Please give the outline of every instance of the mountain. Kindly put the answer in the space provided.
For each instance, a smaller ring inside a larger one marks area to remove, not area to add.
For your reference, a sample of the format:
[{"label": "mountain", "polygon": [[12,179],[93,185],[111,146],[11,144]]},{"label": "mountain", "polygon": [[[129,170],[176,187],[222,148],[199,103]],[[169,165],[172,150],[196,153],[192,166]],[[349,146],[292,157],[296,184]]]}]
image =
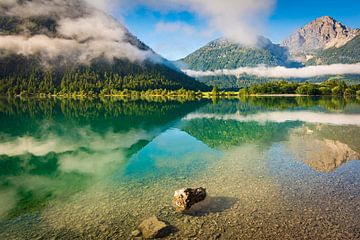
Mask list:
[{"label": "mountain", "polygon": [[224,38],[221,38],[211,42],[182,59],[177,62],[180,66],[182,65],[185,69],[189,69],[198,71],[202,71],[224,69],[235,69],[241,67],[254,67],[261,64],[271,66],[286,66],[290,64],[287,57],[287,53],[286,49],[278,45],[274,44],[268,39],[260,36],[256,45],[257,46],[246,46],[236,43]]},{"label": "mountain", "polygon": [[[257,43],[253,46],[246,46],[229,40],[225,38],[218,39],[211,42],[182,59],[175,62],[175,65],[184,70],[205,71],[210,71],[224,69],[236,69],[242,67],[256,67],[260,65],[273,66],[297,67],[302,65],[300,63],[289,60],[288,56],[287,48],[281,46],[277,44],[273,44],[270,40],[264,37],[259,37]],[[216,74],[212,76],[197,77],[196,79],[210,86],[217,86],[222,89],[235,90],[255,83],[266,82],[267,78],[260,78],[244,74],[240,76],[226,75],[218,75]]]},{"label": "mountain", "polygon": [[343,46],[360,34],[359,29],[352,29],[348,27],[329,16],[325,16],[317,19],[313,21],[307,25],[303,27],[291,35],[285,40],[283,41],[282,46],[287,47],[289,52],[290,56],[294,59],[304,62],[309,59],[316,55],[318,51],[331,48],[339,48]]},{"label": "mountain", "polygon": [[37,90],[43,82],[50,81],[44,79],[51,79],[51,83],[45,83],[59,91],[61,86],[65,88],[71,88],[75,91],[84,90],[83,86],[88,86],[90,91],[99,91],[104,80],[116,84],[116,90],[128,89],[141,90],[160,88],[175,89],[208,90],[207,86],[186,75],[179,70],[169,61],[163,58],[129,32],[126,28],[115,19],[94,7],[84,0],[61,0],[57,1],[33,0],[0,2],[0,77],[1,81],[0,92],[17,92],[25,90],[30,91],[29,82],[32,84],[31,91]]},{"label": "mountain", "polygon": [[333,47],[317,51],[315,55],[306,62],[307,65],[326,65],[339,63],[346,64],[350,64],[359,63],[360,61],[360,35],[358,35],[344,45],[340,47]]}]

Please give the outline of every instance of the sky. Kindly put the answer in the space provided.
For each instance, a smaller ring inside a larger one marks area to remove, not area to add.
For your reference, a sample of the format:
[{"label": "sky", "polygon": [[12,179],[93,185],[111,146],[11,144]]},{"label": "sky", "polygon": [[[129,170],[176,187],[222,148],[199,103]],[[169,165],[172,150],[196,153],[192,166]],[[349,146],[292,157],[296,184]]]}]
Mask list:
[{"label": "sky", "polygon": [[[161,55],[171,60],[179,59],[187,55],[210,41],[222,36],[230,36],[235,33],[235,39],[244,42],[248,41],[247,36],[254,34],[260,34],[270,38],[274,43],[279,43],[298,28],[321,16],[329,15],[353,28],[360,28],[360,0],[304,0],[300,1],[290,0],[186,0],[179,1],[175,0],[124,0],[111,9],[112,15],[121,21],[131,32]],[[128,7],[130,2],[132,7]]]}]

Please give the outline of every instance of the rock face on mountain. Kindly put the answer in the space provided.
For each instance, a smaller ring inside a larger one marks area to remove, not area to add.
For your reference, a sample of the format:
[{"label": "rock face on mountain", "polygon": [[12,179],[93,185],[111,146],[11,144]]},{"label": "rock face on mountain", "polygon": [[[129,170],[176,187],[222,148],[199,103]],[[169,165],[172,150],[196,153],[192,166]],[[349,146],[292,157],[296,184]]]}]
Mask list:
[{"label": "rock face on mountain", "polygon": [[317,50],[320,50],[334,47],[338,48],[346,44],[360,33],[359,29],[351,29],[343,24],[328,16],[324,16],[317,19],[313,21],[309,24],[303,27],[291,35],[290,37],[283,41],[282,46],[287,47],[292,58],[297,59],[295,60],[305,61],[310,58],[315,54]]},{"label": "rock face on mountain", "polygon": [[182,59],[178,61],[182,66],[183,68],[200,71],[223,69],[235,69],[241,67],[254,67],[262,64],[270,66],[284,66],[288,65],[287,52],[285,48],[272,43],[269,39],[260,36],[256,45],[257,46],[244,46],[224,38],[217,39],[211,42]]}]

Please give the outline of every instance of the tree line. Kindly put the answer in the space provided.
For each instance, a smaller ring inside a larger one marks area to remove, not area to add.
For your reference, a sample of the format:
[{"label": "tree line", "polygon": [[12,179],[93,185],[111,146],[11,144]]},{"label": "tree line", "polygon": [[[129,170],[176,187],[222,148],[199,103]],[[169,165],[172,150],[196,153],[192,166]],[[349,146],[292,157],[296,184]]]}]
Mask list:
[{"label": "tree line", "polygon": [[220,91],[216,85],[213,89],[213,91],[204,93],[204,89],[199,88],[197,82],[193,80],[193,86],[185,81],[170,81],[162,74],[150,71],[142,73],[121,75],[120,73],[108,72],[101,73],[88,68],[69,71],[65,71],[60,77],[54,72],[50,70],[40,71],[35,70],[26,75],[22,74],[17,75],[15,74],[0,78],[0,95],[17,96],[15,95],[28,96],[50,95],[71,96],[96,96],[100,95],[105,96],[115,95],[124,96],[184,96],[188,97],[214,96],[227,96],[248,95],[271,94],[288,94],[311,95],[324,95],[347,96],[356,95],[360,96],[360,84],[352,85],[338,79],[330,79],[321,83],[313,83],[307,82],[299,83],[283,81],[275,81],[252,85],[241,89],[238,91]]},{"label": "tree line", "polygon": [[133,95],[137,92],[143,92],[143,94],[156,95],[195,95],[196,84],[189,86],[180,82],[169,80],[159,73],[148,72],[139,74],[129,74],[123,76],[117,73],[110,73],[100,74],[95,71],[89,70],[82,71],[78,70],[74,71],[65,72],[60,79],[51,71],[39,72],[33,71],[28,76],[18,75],[13,75],[0,79],[0,94],[13,96],[18,95],[71,95],[84,96],[107,95]]},{"label": "tree line", "polygon": [[297,83],[282,81],[273,82],[269,82],[262,84],[258,84],[245,88],[241,89],[239,92],[240,95],[265,94],[288,94],[311,95],[325,95],[348,96],[352,96],[356,95],[360,96],[360,84],[352,85],[348,85],[345,81],[339,80],[333,80],[331,79],[324,82],[318,84],[306,82],[302,83]]}]

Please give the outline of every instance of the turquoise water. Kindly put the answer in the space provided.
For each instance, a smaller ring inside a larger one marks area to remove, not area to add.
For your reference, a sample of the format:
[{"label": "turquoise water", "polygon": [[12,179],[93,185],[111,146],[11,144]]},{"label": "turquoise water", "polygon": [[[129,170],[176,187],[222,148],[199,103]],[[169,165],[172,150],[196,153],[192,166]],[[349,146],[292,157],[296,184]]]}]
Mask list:
[{"label": "turquoise water", "polygon": [[[175,227],[169,238],[189,238],[208,239],[218,237],[225,239],[238,238],[333,238],[355,239],[360,238],[360,138],[360,101],[355,99],[295,97],[260,97],[237,100],[164,101],[103,99],[79,100],[0,99],[0,239],[75,239],[101,239],[106,238],[131,239],[130,234],[143,219],[155,215]],[[174,191],[187,186],[204,186],[209,194],[207,200],[185,215],[175,214],[170,203]]]}]

